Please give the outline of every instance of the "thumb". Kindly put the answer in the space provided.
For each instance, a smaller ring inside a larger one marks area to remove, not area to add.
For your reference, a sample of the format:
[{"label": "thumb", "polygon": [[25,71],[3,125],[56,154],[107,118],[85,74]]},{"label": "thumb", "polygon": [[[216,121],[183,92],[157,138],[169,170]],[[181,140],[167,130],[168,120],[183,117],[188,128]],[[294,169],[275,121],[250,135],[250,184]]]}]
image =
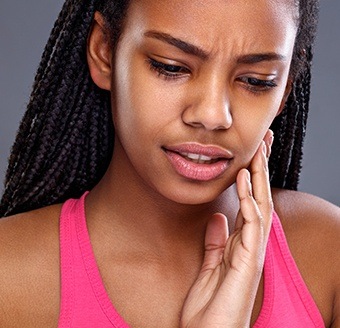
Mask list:
[{"label": "thumb", "polygon": [[226,216],[220,213],[215,213],[212,217],[208,222],[206,230],[205,239],[205,250],[203,263],[200,275],[204,275],[213,270],[222,263],[224,251],[228,237],[229,232],[228,231],[227,219]]},{"label": "thumb", "polygon": [[[181,321],[182,322],[181,327],[207,327],[203,324],[199,322],[201,316],[205,311],[204,309],[208,307],[221,282],[221,266],[228,236],[227,219],[223,214],[215,213],[208,221],[205,236],[205,249],[203,263],[197,279],[192,286],[184,304]],[[195,319],[193,323],[189,325],[188,323],[192,322],[193,318]]]}]

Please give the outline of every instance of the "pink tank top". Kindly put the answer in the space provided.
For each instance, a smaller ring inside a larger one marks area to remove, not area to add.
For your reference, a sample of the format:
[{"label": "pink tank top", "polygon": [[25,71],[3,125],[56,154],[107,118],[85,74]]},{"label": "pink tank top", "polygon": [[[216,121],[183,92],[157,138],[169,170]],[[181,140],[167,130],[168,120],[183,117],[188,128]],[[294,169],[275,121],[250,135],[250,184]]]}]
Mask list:
[{"label": "pink tank top", "polygon": [[[104,328],[109,327],[128,328],[128,325],[115,309],[106,291],[98,269],[87,230],[84,206],[84,202],[87,192],[79,200],[69,199],[63,206],[60,219],[61,276],[61,307],[58,328]],[[264,269],[264,301],[258,319],[253,327],[259,328],[268,327],[285,327],[294,328],[325,327],[321,315],[304,282],[290,253],[280,221],[278,217],[274,212],[273,223],[268,243]]]}]

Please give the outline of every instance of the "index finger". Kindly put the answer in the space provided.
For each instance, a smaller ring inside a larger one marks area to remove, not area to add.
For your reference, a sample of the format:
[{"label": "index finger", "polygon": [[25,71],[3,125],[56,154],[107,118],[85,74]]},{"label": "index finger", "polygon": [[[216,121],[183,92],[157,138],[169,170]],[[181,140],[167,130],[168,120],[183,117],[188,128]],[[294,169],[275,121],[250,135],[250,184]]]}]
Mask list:
[{"label": "index finger", "polygon": [[264,141],[262,141],[251,163],[250,168],[251,178],[253,189],[253,196],[263,217],[264,221],[265,234],[267,235],[269,232],[271,224],[271,220],[273,209],[273,204],[270,185],[269,180],[269,173],[267,155],[266,157],[267,150],[266,145]]}]

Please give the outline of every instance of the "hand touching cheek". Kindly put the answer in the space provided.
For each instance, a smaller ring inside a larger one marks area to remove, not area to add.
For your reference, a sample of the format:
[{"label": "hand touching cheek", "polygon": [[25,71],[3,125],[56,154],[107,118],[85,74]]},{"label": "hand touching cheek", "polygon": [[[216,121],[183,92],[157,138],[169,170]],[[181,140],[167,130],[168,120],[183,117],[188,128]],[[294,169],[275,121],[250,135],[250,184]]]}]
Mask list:
[{"label": "hand touching cheek", "polygon": [[201,270],[188,295],[184,304],[181,319],[181,327],[223,328],[230,327],[249,327],[256,294],[260,280],[263,267],[267,242],[270,230],[273,207],[269,181],[267,158],[269,154],[272,141],[272,133],[268,132],[258,149],[250,165],[250,173],[246,168],[239,171],[237,178],[237,190],[240,204],[240,208],[237,218],[234,232],[229,236],[227,219],[222,213],[215,214],[208,222],[205,239],[205,254]]}]

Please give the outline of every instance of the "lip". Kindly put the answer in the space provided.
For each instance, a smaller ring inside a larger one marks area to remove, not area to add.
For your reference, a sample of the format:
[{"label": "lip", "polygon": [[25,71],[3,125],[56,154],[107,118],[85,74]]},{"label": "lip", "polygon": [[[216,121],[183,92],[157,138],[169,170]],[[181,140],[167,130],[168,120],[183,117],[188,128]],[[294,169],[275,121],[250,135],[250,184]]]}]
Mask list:
[{"label": "lip", "polygon": [[214,159],[220,158],[223,159],[232,159],[233,156],[232,153],[225,149],[221,148],[217,146],[207,145],[203,145],[196,143],[183,143],[185,144],[181,144],[173,146],[169,146],[163,147],[163,149],[178,153],[193,153],[210,157]]},{"label": "lip", "polygon": [[[187,143],[178,145],[162,147],[170,163],[176,172],[183,177],[191,180],[202,181],[208,181],[216,179],[224,173],[228,168],[233,157],[231,152],[216,146],[207,145],[207,146],[195,143]],[[211,163],[197,163],[190,160],[182,154],[190,153],[211,158],[214,161]]]}]

